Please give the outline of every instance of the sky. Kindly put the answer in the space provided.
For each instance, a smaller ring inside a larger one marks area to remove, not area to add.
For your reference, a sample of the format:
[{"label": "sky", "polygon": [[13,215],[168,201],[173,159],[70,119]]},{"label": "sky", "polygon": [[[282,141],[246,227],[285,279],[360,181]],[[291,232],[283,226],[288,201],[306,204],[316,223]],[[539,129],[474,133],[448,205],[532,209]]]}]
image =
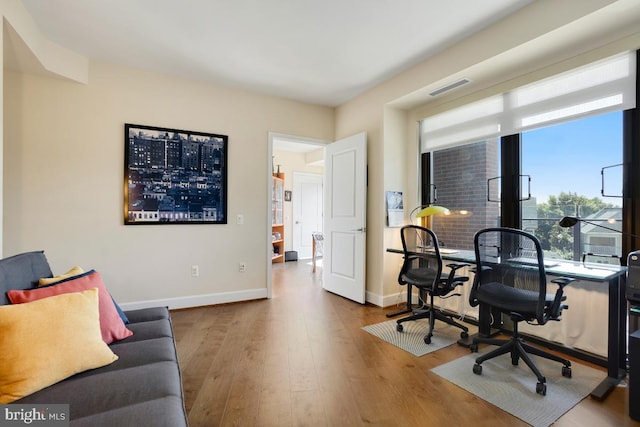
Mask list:
[{"label": "sky", "polygon": [[[531,195],[536,198],[538,203],[546,202],[549,195],[557,195],[563,192],[573,192],[589,198],[597,197],[608,203],[621,206],[622,197],[601,197],[602,181],[601,169],[604,167],[622,164],[622,112],[614,112],[522,133],[522,147],[523,174],[531,175]],[[621,196],[622,180],[622,168],[619,166],[605,170],[605,194]]]}]

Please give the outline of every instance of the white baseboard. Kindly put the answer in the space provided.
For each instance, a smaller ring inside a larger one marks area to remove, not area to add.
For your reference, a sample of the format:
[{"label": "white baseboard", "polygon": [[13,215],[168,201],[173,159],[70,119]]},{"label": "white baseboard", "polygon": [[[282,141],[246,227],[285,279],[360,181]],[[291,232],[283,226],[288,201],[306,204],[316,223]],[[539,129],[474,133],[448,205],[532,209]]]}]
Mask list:
[{"label": "white baseboard", "polygon": [[123,310],[131,310],[163,306],[165,306],[171,309],[178,309],[237,302],[254,300],[267,298],[267,288],[256,289],[236,292],[230,292],[189,296],[163,299],[159,299],[124,303],[118,303]]},{"label": "white baseboard", "polygon": [[[399,292],[392,294],[383,296],[369,292],[366,292],[365,300],[370,303],[383,308],[393,306],[400,305],[404,306],[406,301],[406,290],[403,286]],[[412,297],[412,302],[417,305],[418,302],[418,297],[416,293]]]},{"label": "white baseboard", "polygon": [[[179,309],[221,304],[254,300],[267,298],[267,291],[265,288],[235,292],[215,293],[172,298],[148,300],[122,303],[118,303],[123,310],[132,310],[155,307],[167,307],[170,309]],[[403,292],[384,296],[366,291],[365,300],[367,302],[380,307],[388,307],[404,303],[406,297]],[[417,296],[413,295],[414,303],[417,303]]]}]

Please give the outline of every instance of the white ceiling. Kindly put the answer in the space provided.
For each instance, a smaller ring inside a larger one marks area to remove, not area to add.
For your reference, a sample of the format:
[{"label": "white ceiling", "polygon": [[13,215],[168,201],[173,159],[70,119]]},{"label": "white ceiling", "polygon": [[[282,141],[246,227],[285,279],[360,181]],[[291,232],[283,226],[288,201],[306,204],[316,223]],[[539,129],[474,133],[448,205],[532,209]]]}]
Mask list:
[{"label": "white ceiling", "polygon": [[527,4],[533,0],[210,0],[23,0],[24,5],[48,39],[89,58],[206,82],[242,88],[253,91],[326,106],[337,106],[482,29],[487,27]]}]

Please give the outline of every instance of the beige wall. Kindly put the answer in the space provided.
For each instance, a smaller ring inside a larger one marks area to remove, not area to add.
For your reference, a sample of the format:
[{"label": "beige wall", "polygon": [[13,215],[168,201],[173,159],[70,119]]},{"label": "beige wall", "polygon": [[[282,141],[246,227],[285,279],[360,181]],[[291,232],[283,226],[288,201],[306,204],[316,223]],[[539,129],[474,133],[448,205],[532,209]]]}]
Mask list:
[{"label": "beige wall", "polygon": [[[309,105],[232,89],[216,87],[102,63],[91,63],[88,84],[5,71],[4,182],[4,255],[43,248],[56,274],[76,265],[97,269],[102,273],[109,289],[120,302],[147,303],[154,300],[176,307],[266,296],[267,255],[268,179],[270,172],[268,157],[268,134],[272,131],[327,140],[333,139],[334,111],[330,108]],[[228,225],[123,226],[124,122],[224,134],[229,136],[228,167]],[[200,276],[193,279],[189,268],[199,264]],[[238,273],[238,262],[247,262],[247,273]],[[244,214],[244,225],[235,225],[235,215]]]}]

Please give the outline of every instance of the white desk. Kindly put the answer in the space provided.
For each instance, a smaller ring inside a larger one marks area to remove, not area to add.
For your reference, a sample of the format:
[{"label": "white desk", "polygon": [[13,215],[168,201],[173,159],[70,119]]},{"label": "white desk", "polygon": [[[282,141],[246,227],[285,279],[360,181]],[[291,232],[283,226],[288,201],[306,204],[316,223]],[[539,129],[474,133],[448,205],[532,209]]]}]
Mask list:
[{"label": "white desk", "polygon": [[[565,294],[576,291],[571,287],[580,288],[580,282],[584,282],[593,288],[600,291],[606,286],[607,292],[606,307],[597,306],[588,314],[592,315],[595,322],[600,322],[600,316],[606,316],[607,320],[606,337],[607,335],[606,364],[608,374],[607,378],[592,391],[591,396],[598,400],[604,399],[626,374],[626,318],[627,314],[625,294],[625,285],[626,267],[592,263],[551,259],[547,259],[545,270],[548,276],[561,276],[574,278],[578,281],[565,288]],[[449,250],[448,253],[441,253],[443,260],[462,262],[475,264],[475,253],[471,250]],[[552,324],[547,323],[545,328],[534,327],[528,328],[524,325],[521,329],[522,333],[534,335],[544,341],[549,339],[539,335],[540,331],[561,327],[563,321]],[[483,314],[484,310],[478,310],[479,332],[485,334],[491,334],[491,328],[489,316]],[[574,312],[579,312],[576,306],[577,300],[572,301],[568,294],[567,302],[570,307],[574,307]],[[387,252],[403,254],[402,250],[389,248]],[[566,342],[562,342],[558,346],[561,351]],[[467,309],[454,311],[466,313]],[[466,285],[471,287],[472,280]],[[570,350],[569,346],[563,348]]]}]

